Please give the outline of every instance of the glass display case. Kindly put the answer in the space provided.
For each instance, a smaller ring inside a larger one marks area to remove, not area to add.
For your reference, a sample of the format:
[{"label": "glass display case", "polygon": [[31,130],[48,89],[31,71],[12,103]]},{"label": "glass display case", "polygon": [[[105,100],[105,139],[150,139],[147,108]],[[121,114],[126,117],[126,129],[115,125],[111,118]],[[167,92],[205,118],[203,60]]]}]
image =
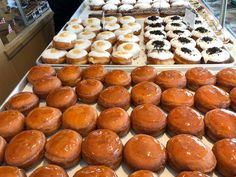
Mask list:
[{"label": "glass display case", "polygon": [[[223,26],[229,30],[236,39],[236,0],[202,0],[202,1],[215,16],[215,17],[221,21]],[[225,4],[225,9],[224,6],[224,2]]]},{"label": "glass display case", "polygon": [[21,31],[32,23],[38,18],[45,12],[49,9],[48,1],[44,0],[0,0],[0,38],[3,44],[6,44],[13,40]]}]

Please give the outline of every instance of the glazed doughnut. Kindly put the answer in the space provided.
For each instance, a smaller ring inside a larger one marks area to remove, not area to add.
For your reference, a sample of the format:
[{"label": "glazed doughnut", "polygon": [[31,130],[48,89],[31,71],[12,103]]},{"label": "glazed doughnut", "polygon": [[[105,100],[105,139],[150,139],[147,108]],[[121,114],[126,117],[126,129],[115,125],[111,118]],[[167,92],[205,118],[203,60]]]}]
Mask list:
[{"label": "glazed doughnut", "polygon": [[33,171],[33,173],[28,177],[39,177],[46,176],[61,177],[68,177],[68,175],[64,169],[59,166],[50,164],[47,165],[43,166],[42,166]]},{"label": "glazed doughnut", "polygon": [[223,69],[216,74],[216,78],[217,86],[218,86],[228,92],[235,87],[236,87],[236,70],[232,68],[226,68],[224,69]]},{"label": "glazed doughnut", "polygon": [[205,174],[198,171],[184,171],[180,173],[175,177],[209,177],[209,176]]},{"label": "glazed doughnut", "polygon": [[7,177],[5,176],[10,177],[26,177],[26,176],[25,172],[21,169],[16,167],[8,166],[0,166],[0,177]]},{"label": "glazed doughnut", "polygon": [[154,67],[150,66],[141,66],[136,68],[131,72],[131,76],[133,85],[134,85],[143,81],[148,81],[153,82],[156,76],[156,69]]},{"label": "glazed doughnut", "polygon": [[137,171],[129,175],[129,177],[157,177],[159,176],[155,173],[151,171],[147,170],[140,170],[138,171]]},{"label": "glazed doughnut", "polygon": [[121,70],[116,69],[118,70],[113,70],[107,73],[104,79],[105,84],[108,86],[122,86],[128,88],[129,88],[131,84],[131,79],[130,75],[125,71]]},{"label": "glazed doughnut", "polygon": [[95,79],[101,81],[103,81],[105,76],[107,72],[105,68],[103,67],[105,66],[99,65],[92,65],[83,70],[82,75],[83,79]]},{"label": "glazed doughnut", "polygon": [[2,137],[0,135],[0,164],[3,162],[4,158],[5,151],[7,144],[6,140]]},{"label": "glazed doughnut", "polygon": [[235,112],[236,110],[236,88],[235,88],[231,90],[230,95],[231,103],[231,107]]},{"label": "glazed doughnut", "polygon": [[[98,40],[104,40],[108,41],[112,44],[114,44],[116,41],[116,36],[113,32],[109,31],[106,31],[99,33],[96,38]],[[106,28],[110,27],[108,25],[112,26],[111,25],[113,24],[108,24],[104,27]],[[117,24],[118,26],[120,25],[118,24]]]}]

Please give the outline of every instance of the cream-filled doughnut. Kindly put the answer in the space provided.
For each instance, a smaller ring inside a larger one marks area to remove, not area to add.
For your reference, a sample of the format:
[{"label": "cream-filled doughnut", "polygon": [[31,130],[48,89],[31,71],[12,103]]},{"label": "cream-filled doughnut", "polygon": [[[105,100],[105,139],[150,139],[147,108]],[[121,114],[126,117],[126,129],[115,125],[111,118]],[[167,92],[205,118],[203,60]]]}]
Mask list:
[{"label": "cream-filled doughnut", "polygon": [[122,51],[129,52],[133,54],[134,58],[137,58],[138,57],[141,50],[140,46],[136,43],[124,43],[122,44],[117,47],[117,51]]},{"label": "cream-filled doughnut", "polygon": [[169,41],[164,39],[162,40],[157,40],[159,39],[155,40],[155,39],[153,40],[149,40],[151,41],[147,42],[146,46],[146,50],[149,51],[151,51],[155,49],[158,50],[162,49],[165,50],[169,50],[171,49],[171,45]]},{"label": "cream-filled doughnut", "polygon": [[148,63],[153,64],[165,64],[165,65],[169,64],[173,64],[175,63],[174,58],[174,54],[168,50],[165,50],[161,49],[159,50],[154,50],[148,53],[147,58]]},{"label": "cream-filled doughnut", "polygon": [[191,37],[192,34],[191,33],[189,30],[171,30],[167,32],[167,36],[170,40],[171,39],[179,37]]},{"label": "cream-filled doughnut", "polygon": [[75,49],[73,49],[69,51],[66,55],[66,62],[69,64],[86,64],[88,60],[87,59],[88,52],[85,50]]},{"label": "cream-filled doughnut", "polygon": [[176,63],[181,64],[199,64],[201,62],[201,58],[202,56],[200,52],[195,48],[180,47],[182,48],[177,48],[175,51],[175,59]]},{"label": "cream-filled doughnut", "polygon": [[225,63],[229,62],[230,58],[230,54],[225,49],[217,47],[211,47],[213,48],[209,48],[203,51],[202,54],[204,63],[214,63],[218,64],[221,63]]},{"label": "cream-filled doughnut", "polygon": [[114,64],[115,64],[125,65],[132,64],[133,54],[129,52],[123,51],[116,51],[112,53],[111,59]]},{"label": "cream-filled doughnut", "polygon": [[49,49],[45,50],[42,54],[42,60],[44,63],[51,64],[55,64],[64,63],[66,58],[65,56],[66,56],[67,51],[63,50],[58,50],[54,48]]},{"label": "cream-filled doughnut", "polygon": [[96,18],[88,18],[84,20],[83,23],[84,26],[95,25],[96,26],[100,25],[101,22],[100,19]]},{"label": "cream-filled doughnut", "polygon": [[85,50],[89,52],[90,50],[91,45],[91,41],[87,39],[79,39],[75,41],[75,45],[74,48],[82,50]]},{"label": "cream-filled doughnut", "polygon": [[93,50],[100,51],[106,51],[110,53],[112,52],[112,44],[109,42],[105,40],[99,40],[95,41],[92,45],[91,48],[92,52]]},{"label": "cream-filled doughnut", "polygon": [[134,23],[136,21],[134,17],[130,16],[124,16],[120,18],[119,21],[121,24]]},{"label": "cream-filled doughnut", "polygon": [[184,37],[180,36],[182,37],[173,38],[170,42],[172,46],[172,49],[175,50],[177,48],[185,47],[190,48],[194,48],[196,45],[195,39],[194,41],[192,38],[188,37]]},{"label": "cream-filled doughnut", "polygon": [[89,56],[88,59],[90,63],[95,64],[106,64],[110,62],[110,53],[106,51],[101,51],[93,50],[95,51],[91,51],[88,55]]},{"label": "cream-filled doughnut", "polygon": [[212,37],[206,36],[204,36],[200,38],[197,40],[197,45],[200,49],[204,50],[208,48],[217,47],[223,47],[223,43],[220,39]]},{"label": "cream-filled doughnut", "polygon": [[132,31],[135,35],[139,35],[141,31],[142,27],[140,23],[131,22],[131,23],[124,24],[123,27],[131,29]]},{"label": "cream-filled doughnut", "polygon": [[67,50],[72,48],[74,47],[74,43],[77,38],[76,34],[72,32],[68,31],[63,31],[61,32],[55,36],[54,35],[53,42],[53,47],[57,49],[63,50]]},{"label": "cream-filled doughnut", "polygon": [[85,31],[78,34],[78,39],[87,39],[91,41],[94,41],[96,37],[96,33],[89,31]]},{"label": "cream-filled doughnut", "polygon": [[82,25],[78,24],[71,24],[66,27],[66,31],[69,31],[77,34],[78,33],[82,32],[84,28],[83,27]]}]

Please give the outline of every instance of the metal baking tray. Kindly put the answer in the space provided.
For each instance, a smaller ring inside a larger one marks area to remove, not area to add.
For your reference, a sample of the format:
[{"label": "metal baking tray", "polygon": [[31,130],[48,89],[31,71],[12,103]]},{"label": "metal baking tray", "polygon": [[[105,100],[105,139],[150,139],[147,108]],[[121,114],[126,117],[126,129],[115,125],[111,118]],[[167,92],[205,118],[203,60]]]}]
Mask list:
[{"label": "metal baking tray", "polygon": [[[110,67],[117,67],[115,68],[134,67],[132,68],[139,66],[146,65],[146,55],[144,51],[145,51],[145,46],[143,43],[143,30],[140,35],[140,42],[141,52],[138,58],[132,61],[134,62],[130,65],[120,65],[108,64],[103,66]],[[170,66],[168,65],[150,65],[153,66],[161,67],[166,66],[179,68],[186,67],[190,67],[203,66],[208,68],[211,67],[219,67],[219,65],[222,67],[226,67],[231,66],[235,64],[236,60],[227,48],[228,47],[223,47],[230,53],[231,57],[231,63],[221,64],[193,64],[195,65],[189,64],[175,64]],[[88,4],[88,0],[85,0],[71,18],[79,18],[83,19],[87,18],[90,13],[101,13],[98,11],[99,12],[93,11],[91,11]],[[36,61],[36,62],[37,65],[41,65],[46,64],[42,62],[41,55],[40,55]],[[61,67],[69,65],[71,64],[69,64],[63,63],[65,64],[49,64],[52,66],[57,67]],[[141,23],[143,25],[144,18],[137,18],[137,22]],[[52,43],[50,43],[47,47],[46,49],[50,48],[52,45]],[[82,64],[84,65],[79,65],[82,66],[88,66],[91,64]],[[63,29],[66,27],[64,26],[62,29]]]},{"label": "metal baking tray", "polygon": [[[20,82],[0,107],[0,111],[4,111],[5,110],[4,106],[9,99],[14,95],[22,91],[28,91],[32,92],[32,86],[27,82],[26,75]],[[128,176],[131,172],[127,167],[123,161],[122,163],[118,169],[116,170],[116,174],[120,177],[124,177]],[[177,174],[176,173],[172,168],[167,165],[166,164],[166,168],[162,171],[160,173],[161,176],[166,177],[173,177]],[[82,167],[86,166],[86,163],[81,159],[80,163],[74,167],[70,169],[67,170],[69,176],[72,177],[76,171],[78,171]],[[165,133],[155,138],[158,140],[165,146],[170,137],[169,136],[165,131]],[[158,73],[165,70],[178,70],[184,73],[186,72],[188,68],[180,68],[170,67],[166,68],[162,67],[164,68],[157,68],[157,73]],[[132,137],[136,134],[131,130],[130,130],[128,134],[122,138],[121,138],[123,145]],[[45,159],[31,169],[30,168],[27,172],[26,170],[28,176],[29,175],[37,168],[43,165],[48,163]],[[207,137],[208,136],[203,136],[202,140],[208,147],[212,148],[214,143],[210,141]],[[212,69],[208,69],[214,73],[218,72],[218,71],[223,68],[210,68]],[[220,174],[215,170],[212,175],[212,177],[220,177]],[[45,104],[45,100],[40,99],[40,106],[44,106]],[[130,73],[132,71],[132,67],[128,69],[122,69]],[[128,111],[129,115],[132,111],[134,107],[131,106]],[[99,113],[101,112],[100,111],[96,105],[96,104],[91,105],[96,108],[98,112]],[[111,71],[111,68],[107,69]],[[82,103],[78,101],[77,103]]]}]

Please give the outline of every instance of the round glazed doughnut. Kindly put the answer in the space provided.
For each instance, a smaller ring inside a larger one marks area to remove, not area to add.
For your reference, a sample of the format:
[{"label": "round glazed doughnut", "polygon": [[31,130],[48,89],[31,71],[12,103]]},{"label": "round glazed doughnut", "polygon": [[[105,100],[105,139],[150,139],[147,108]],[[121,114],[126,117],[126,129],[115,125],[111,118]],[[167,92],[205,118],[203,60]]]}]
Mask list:
[{"label": "round glazed doughnut", "polygon": [[223,176],[227,177],[231,177],[236,175],[236,160],[235,156],[236,152],[236,139],[224,139],[215,143],[213,147],[213,151],[216,157],[217,161],[217,168],[218,170]]},{"label": "round glazed doughnut", "polygon": [[131,73],[132,82],[134,85],[143,81],[148,81],[153,82],[156,76],[156,69],[154,67],[150,66],[142,66],[135,68]]},{"label": "round glazed doughnut", "polygon": [[103,67],[105,66],[99,65],[92,65],[83,70],[82,75],[83,79],[95,79],[101,81],[103,81],[105,76],[107,72],[105,68]]},{"label": "round glazed doughnut", "polygon": [[205,174],[198,171],[184,171],[180,173],[175,177],[209,177],[209,176]]},{"label": "round glazed doughnut", "polygon": [[236,70],[232,68],[226,68],[222,70],[217,73],[216,78],[217,86],[221,87],[223,89],[228,92],[235,87],[236,87]]},{"label": "round glazed doughnut", "polygon": [[195,91],[200,87],[206,85],[214,85],[216,83],[216,79],[215,75],[211,73],[208,69],[201,67],[196,67],[188,70],[185,75],[187,79],[187,87],[192,90]]},{"label": "round glazed doughnut", "polygon": [[226,138],[236,138],[236,114],[233,112],[228,110],[222,109],[215,109],[206,113],[204,120],[205,122],[206,130],[207,134],[212,140],[217,141]]},{"label": "round glazed doughnut", "polygon": [[45,156],[48,161],[54,164],[56,164],[64,168],[68,168],[72,167],[78,163],[80,159],[81,149],[82,137],[75,131],[67,129],[65,129],[58,132],[51,137],[47,142],[45,148]]},{"label": "round glazed doughnut", "polygon": [[81,75],[82,71],[80,67],[78,66],[66,66],[62,68],[57,72],[57,76],[61,81],[64,86],[69,86],[73,87],[77,85],[77,84],[81,79]]},{"label": "round glazed doughnut", "polygon": [[47,77],[40,79],[36,81],[31,85],[33,85],[33,89],[32,87],[34,93],[41,98],[46,98],[49,93],[50,92],[57,88],[61,87],[62,83],[61,83],[60,79],[59,79],[55,76],[51,76]]},{"label": "round glazed doughnut", "polygon": [[63,112],[64,111],[69,107],[75,104],[76,104],[77,98],[76,94],[73,88],[66,86],[65,87],[61,87],[57,89],[53,90],[55,91],[50,92],[46,99],[46,102],[48,106],[54,107],[59,109]]},{"label": "round glazed doughnut", "polygon": [[97,127],[100,129],[109,129],[115,132],[116,133],[121,137],[127,134],[129,130],[130,126],[130,121],[128,113],[124,110],[122,108],[114,107],[115,108],[110,108],[103,111],[100,114],[97,121]]},{"label": "round glazed doughnut", "polygon": [[97,114],[97,110],[92,107],[88,105],[84,104],[77,104],[75,105],[70,107],[63,113],[62,120],[63,127],[66,128],[74,130],[81,134],[83,136],[85,136],[90,132],[96,128]]},{"label": "round glazed doughnut", "polygon": [[26,177],[26,175],[24,171],[16,167],[8,166],[0,166],[0,177]]},{"label": "round glazed doughnut", "polygon": [[135,105],[145,104],[147,103],[151,103],[155,105],[158,105],[160,102],[161,95],[161,91],[160,87],[152,82],[144,81],[140,83],[139,83],[132,88],[131,93],[132,100]]},{"label": "round glazed doughnut", "polygon": [[196,136],[200,138],[204,135],[204,122],[203,118],[198,112],[191,108],[187,106],[182,106],[172,109],[168,115],[167,120],[167,125],[169,133],[173,136],[175,135],[182,134],[188,134]]},{"label": "round glazed doughnut", "polygon": [[4,138],[0,136],[0,164],[3,162],[4,156],[5,151],[7,143]]},{"label": "round glazed doughnut", "polygon": [[186,84],[186,77],[180,71],[174,70],[165,70],[167,71],[163,71],[158,74],[155,79],[155,83],[160,86],[163,90],[170,88],[176,87],[177,88],[185,88]]},{"label": "round glazed doughnut", "polygon": [[131,123],[132,127],[136,133],[141,133],[150,135],[155,136],[157,136],[164,132],[167,122],[166,117],[162,110],[156,106],[152,104],[143,104],[145,105],[140,105],[134,108],[131,114]]},{"label": "round glazed doughnut", "polygon": [[137,171],[129,175],[129,177],[157,177],[159,176],[155,173],[151,171],[147,170],[140,170],[138,171]]},{"label": "round glazed doughnut", "polygon": [[230,95],[231,103],[231,107],[235,112],[236,110],[236,88],[235,88],[231,90]]},{"label": "round glazed doughnut", "polygon": [[119,86],[110,86],[102,91],[99,96],[98,100],[98,104],[103,108],[105,108],[120,107],[126,110],[130,107],[130,99],[131,101],[130,95],[128,91],[128,90],[123,87]]},{"label": "round glazed doughnut", "polygon": [[104,82],[109,86],[122,86],[128,88],[129,88],[129,87],[131,83],[131,79],[130,75],[126,72],[122,70],[113,70],[109,72],[105,75]]},{"label": "round glazed doughnut", "polygon": [[34,94],[30,92],[19,92],[11,97],[7,102],[5,106],[7,110],[17,110],[24,114],[25,115],[27,115],[30,111],[39,106],[39,98]]},{"label": "round glazed doughnut", "polygon": [[83,140],[82,145],[82,154],[83,158],[88,164],[93,165],[104,165],[114,169],[118,168],[121,162],[122,158],[122,154],[123,146],[121,141],[118,135],[112,131],[107,129],[99,129],[89,133],[87,137]]},{"label": "round glazed doughnut", "polygon": [[114,171],[110,168],[105,166],[101,166],[97,165],[98,166],[88,166],[84,167],[75,173],[73,177],[95,177],[93,176],[100,177],[117,177],[117,176]]},{"label": "round glazed doughnut", "polygon": [[103,88],[103,84],[98,80],[92,79],[86,79],[88,80],[83,80],[79,82],[76,88],[76,92],[81,102],[86,103],[94,103],[96,102],[99,95]]},{"label": "round glazed doughnut", "polygon": [[64,169],[59,166],[50,164],[47,165],[43,166],[42,166],[33,171],[33,173],[28,177],[41,177],[46,176],[61,177],[68,177],[68,175]]},{"label": "round glazed doughnut", "polygon": [[37,130],[27,130],[18,134],[14,137],[11,140],[8,144],[5,151],[5,162],[9,165],[18,167],[23,168],[27,168],[35,164],[43,157],[44,151],[44,147],[46,140],[46,139],[43,133]]},{"label": "round glazed doughnut", "polygon": [[210,148],[205,145],[201,140],[194,136],[185,134],[181,134],[175,136],[168,141],[166,147],[168,155],[168,162],[172,168],[173,168],[177,171],[199,171],[203,173],[208,173],[213,171],[216,165],[216,159],[213,153]]},{"label": "round glazed doughnut", "polygon": [[50,66],[39,65],[37,66],[33,66],[30,70],[27,76],[27,80],[32,84],[35,81],[41,79],[45,77],[52,76],[56,75],[56,72],[54,68]]},{"label": "round glazed doughnut", "polygon": [[14,110],[8,110],[6,111],[0,112],[0,136],[1,136],[7,140],[9,140],[14,136],[18,134],[20,132],[24,130],[24,124],[25,118],[23,114],[18,111]]},{"label": "round glazed doughnut", "polygon": [[229,94],[223,90],[215,86],[211,85],[207,85],[200,87],[195,93],[194,99],[195,97],[195,105],[197,109],[204,113],[208,112],[210,110],[217,108],[228,108],[230,105],[230,101]]},{"label": "round glazed doughnut", "polygon": [[56,131],[60,126],[61,124],[61,118],[62,114],[60,110],[56,108],[49,107],[45,106],[47,107],[39,107],[32,110],[27,116],[25,120],[26,125],[28,129],[38,130],[44,133],[46,134],[44,135],[49,135]]},{"label": "round glazed doughnut", "polygon": [[194,104],[194,98],[193,94],[189,91],[185,89],[175,88],[170,88],[166,90],[162,93],[161,101],[162,107],[164,110],[169,111],[175,108],[175,107],[182,106],[187,106],[192,107]]},{"label": "round glazed doughnut", "polygon": [[164,168],[167,158],[167,154],[164,146],[157,140],[151,136],[142,134],[138,134],[140,135],[136,135],[130,139],[129,140],[125,145],[124,150],[124,159],[129,168],[133,170],[148,170],[156,172]]}]

